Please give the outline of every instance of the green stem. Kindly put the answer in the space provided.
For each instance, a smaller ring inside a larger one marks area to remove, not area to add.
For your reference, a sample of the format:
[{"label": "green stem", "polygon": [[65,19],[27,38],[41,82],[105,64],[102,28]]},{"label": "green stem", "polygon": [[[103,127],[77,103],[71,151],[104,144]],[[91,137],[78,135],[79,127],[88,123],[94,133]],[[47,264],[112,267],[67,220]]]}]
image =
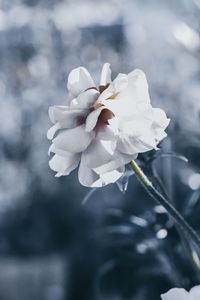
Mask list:
[{"label": "green stem", "polygon": [[180,227],[185,233],[188,237],[192,238],[191,239],[196,245],[200,250],[200,239],[198,235],[194,229],[188,224],[182,216],[170,202],[161,194],[158,191],[153,185],[151,181],[148,178],[143,172],[142,170],[134,160],[133,159],[130,163],[132,167],[132,168],[136,175],[138,179],[142,184],[146,190],[149,195],[160,204],[165,208],[168,213]]}]

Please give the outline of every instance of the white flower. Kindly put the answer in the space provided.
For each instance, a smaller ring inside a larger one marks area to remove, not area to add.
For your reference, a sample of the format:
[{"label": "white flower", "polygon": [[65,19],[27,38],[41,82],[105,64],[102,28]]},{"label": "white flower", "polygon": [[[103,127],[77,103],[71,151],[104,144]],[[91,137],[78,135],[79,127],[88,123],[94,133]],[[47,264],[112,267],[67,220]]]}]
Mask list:
[{"label": "white flower", "polygon": [[181,288],[174,288],[170,290],[166,293],[161,295],[162,300],[199,300],[200,298],[200,285],[193,287],[188,293],[185,289]]},{"label": "white flower", "polygon": [[94,187],[100,187],[118,180],[124,172],[124,166],[132,160],[136,158],[138,154],[153,149],[157,149],[157,144],[166,136],[165,129],[168,126],[169,122],[164,111],[158,108],[152,108],[149,97],[147,80],[145,75],[142,71],[137,69],[127,75],[125,74],[120,74],[111,82],[111,72],[109,63],[105,63],[102,70],[100,84],[99,88],[96,88],[95,84],[89,73],[85,68],[81,67],[75,69],[69,74],[67,86],[70,94],[70,101],[68,106],[53,106],[49,108],[49,115],[51,120],[54,124],[47,133],[47,137],[53,141],[49,151],[55,153],[49,164],[51,169],[57,172],[56,177],[67,175],[79,165],[79,169],[78,174],[80,183],[85,186]]}]

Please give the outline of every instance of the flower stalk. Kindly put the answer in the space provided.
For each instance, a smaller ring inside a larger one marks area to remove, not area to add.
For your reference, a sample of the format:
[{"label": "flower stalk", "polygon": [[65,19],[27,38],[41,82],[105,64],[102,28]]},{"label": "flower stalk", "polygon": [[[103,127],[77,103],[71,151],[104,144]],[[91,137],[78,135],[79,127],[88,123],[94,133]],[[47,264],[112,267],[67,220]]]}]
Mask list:
[{"label": "flower stalk", "polygon": [[195,230],[188,224],[184,218],[168,200],[161,194],[159,192],[153,185],[152,183],[144,173],[137,163],[133,160],[130,163],[134,172],[135,172],[136,176],[143,186],[147,192],[151,197],[165,208],[168,213],[184,232],[185,232],[186,236],[190,237],[193,242],[197,245],[200,251],[200,238]]}]

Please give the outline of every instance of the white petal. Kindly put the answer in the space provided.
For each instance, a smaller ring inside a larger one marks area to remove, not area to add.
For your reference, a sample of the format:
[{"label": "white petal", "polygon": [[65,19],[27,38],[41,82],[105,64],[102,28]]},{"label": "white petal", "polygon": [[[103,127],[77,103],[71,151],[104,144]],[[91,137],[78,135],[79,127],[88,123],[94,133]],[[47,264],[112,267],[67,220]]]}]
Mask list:
[{"label": "white petal", "polygon": [[54,143],[53,145],[52,143],[48,150],[48,155],[49,157],[52,152],[55,153],[54,151],[55,147]]},{"label": "white petal", "polygon": [[60,119],[59,124],[60,124],[62,128],[73,128],[84,123],[85,123],[86,115],[87,117],[88,111],[86,110],[72,110],[63,113],[63,117],[64,118]]},{"label": "white petal", "polygon": [[190,300],[199,300],[200,298],[200,285],[194,287],[190,290],[189,295],[190,295],[190,299],[188,300],[192,299]]},{"label": "white petal", "polygon": [[106,141],[95,139],[90,145],[84,153],[83,152],[83,157],[87,166],[90,168],[96,168],[109,162],[112,160],[114,153],[114,149],[113,149],[115,145],[112,141]]},{"label": "white petal", "polygon": [[58,122],[60,126],[60,128],[73,128],[85,122],[85,119],[88,113],[88,110],[84,110],[80,109],[79,110],[75,109],[71,110],[67,109],[67,110],[60,109],[60,107],[59,107],[53,106],[55,107],[50,107],[49,112],[49,113],[51,116],[52,120],[54,120],[54,122]]},{"label": "white petal", "polygon": [[101,74],[100,85],[101,86],[107,86],[105,85],[110,84],[111,80],[111,72],[110,65],[109,63],[105,63],[103,66]]},{"label": "white petal", "polygon": [[132,142],[128,136],[123,136],[123,135],[119,137],[117,143],[117,149],[118,151],[123,153],[126,154],[131,154],[129,155],[139,153],[137,146],[136,148],[134,143],[132,143]]},{"label": "white petal", "polygon": [[105,110],[105,107],[98,107],[100,108],[96,109],[89,114],[86,120],[86,131],[89,132],[93,130],[96,125],[96,124],[98,120],[98,118],[101,113],[104,108]]},{"label": "white petal", "polygon": [[[111,100],[107,99],[108,100],[102,99],[102,104],[103,104],[114,113],[115,116],[127,120],[133,118],[139,114],[142,114],[146,110],[151,108],[149,95],[148,90],[148,86],[146,78],[143,72],[139,70],[135,70],[124,77],[117,77],[116,80],[115,86],[118,85],[117,90],[119,91],[116,95],[115,99]],[[102,94],[99,98],[103,97],[103,92]],[[107,88],[109,89],[111,85]]]},{"label": "white petal", "polygon": [[[143,145],[140,147],[143,147],[149,150],[144,150],[146,151],[154,149],[157,149],[157,144],[155,138],[155,137],[151,128],[149,130],[145,130],[147,131],[139,137],[137,139],[138,143],[140,143]],[[134,143],[134,138],[132,140]]]},{"label": "white petal", "polygon": [[122,158],[124,157],[114,156],[111,161],[110,161],[107,163],[96,168],[94,168],[94,170],[97,174],[102,175],[108,172],[115,171],[113,170],[119,169],[117,168],[124,166],[127,162]]},{"label": "white petal", "polygon": [[156,108],[152,108],[154,119],[152,126],[152,127],[154,131],[156,141],[159,142],[164,139],[167,135],[165,131],[164,131],[169,124],[170,120],[171,119],[168,119],[165,113],[162,109]]},{"label": "white petal", "polygon": [[58,148],[57,149],[55,145],[53,142],[48,151],[48,155],[50,155],[52,153],[56,154],[63,157],[69,157],[67,156],[71,155],[73,154],[67,151],[62,150]]},{"label": "white petal", "polygon": [[105,173],[100,176],[100,179],[102,183],[102,186],[104,186],[108,184],[116,182],[123,174],[125,170],[125,168],[126,167],[122,166],[121,167],[115,170]]},{"label": "white petal", "polygon": [[151,131],[149,134],[147,131],[145,135],[138,137],[140,138],[122,135],[119,138],[117,142],[117,150],[122,153],[131,155],[132,154],[136,154],[145,152],[153,149],[157,149],[154,135],[152,135]]},{"label": "white petal", "polygon": [[165,113],[162,109],[156,108],[151,109],[153,110],[154,122],[154,126],[157,126],[165,129],[169,124],[170,120],[171,119],[168,119]]},{"label": "white petal", "polygon": [[100,176],[95,173],[92,169],[88,168],[86,164],[85,163],[84,159],[82,156],[79,168],[78,173],[79,180],[82,185],[89,187],[99,187],[101,186],[101,182],[99,182]]},{"label": "white petal", "polygon": [[113,156],[112,160],[107,163],[96,168],[94,168],[94,170],[96,173],[101,175],[108,172],[112,171],[116,169],[121,168],[127,164],[132,160],[136,159],[137,158],[137,154],[135,155],[129,155],[120,153],[116,151],[114,156]]},{"label": "white petal", "polygon": [[90,88],[95,87],[95,86],[94,82],[88,71],[83,67],[79,67],[77,68],[72,70],[69,75],[67,85],[69,92],[75,97],[79,95],[81,93],[85,91]]},{"label": "white petal", "polygon": [[118,93],[119,93],[127,87],[128,81],[128,77],[126,74],[122,74],[120,73],[113,82],[111,82],[108,88],[101,93],[98,99],[98,102],[102,103],[106,105],[107,104],[114,103],[114,100],[109,100],[109,98]]},{"label": "white petal", "polygon": [[83,125],[70,129],[68,129],[61,131],[53,141],[53,143],[55,143],[56,148],[58,148],[62,150],[67,151],[74,153],[82,152],[83,151],[87,148],[91,141],[93,137],[93,133],[87,133],[85,130],[85,125]]},{"label": "white petal", "polygon": [[157,128],[159,129],[154,129],[156,142],[158,143],[164,139],[166,136],[167,138],[167,136],[166,132],[162,129]]},{"label": "white petal", "polygon": [[140,136],[145,134],[151,127],[153,123],[153,122],[150,118],[148,119],[143,116],[139,115],[141,116],[136,117],[132,120],[130,121],[126,121],[126,118],[124,121],[120,122],[120,131],[124,134],[128,136],[135,137],[140,137]]},{"label": "white petal", "polygon": [[58,129],[59,130],[61,127],[59,123],[57,123],[53,125],[47,132],[47,138],[50,140],[52,140],[54,136]]},{"label": "white petal", "polygon": [[52,156],[54,157],[49,161],[49,165],[52,170],[57,172],[56,176],[59,177],[57,176],[67,175],[78,166],[80,155],[76,154],[70,154],[66,157],[63,157],[56,154],[56,155]]},{"label": "white petal", "polygon": [[[118,132],[118,128],[115,127],[115,123],[114,123],[107,125],[101,129],[98,130],[97,137],[98,139],[106,141],[106,140],[113,141],[117,139]],[[109,122],[109,124],[111,119],[107,121]]]},{"label": "white petal", "polygon": [[99,95],[99,92],[97,90],[93,89],[89,89],[82,93],[76,98],[72,99],[71,103],[70,104],[70,108],[77,109],[88,109],[92,107],[97,99]]},{"label": "white petal", "polygon": [[170,290],[166,293],[161,295],[162,300],[189,300],[189,295],[187,291],[182,288],[174,288]]},{"label": "white petal", "polygon": [[146,104],[146,105],[150,104],[150,99],[148,89],[148,84],[145,73],[141,70],[139,69],[135,69],[135,70],[129,73],[128,76],[129,83],[128,84],[128,88],[130,93],[134,92],[134,95],[131,96],[135,97],[137,102]]},{"label": "white petal", "polygon": [[60,119],[61,117],[62,119],[62,113],[69,110],[69,106],[50,106],[49,109],[49,111],[48,111],[51,122],[54,123],[58,122]]},{"label": "white petal", "polygon": [[102,187],[110,183],[112,183],[118,180],[122,175],[124,171],[124,167],[119,168],[110,172],[105,173],[99,176],[98,174],[91,169],[87,167],[86,163],[85,165],[85,160],[83,156],[82,157],[78,173],[79,175],[79,180],[82,185],[89,187]]}]

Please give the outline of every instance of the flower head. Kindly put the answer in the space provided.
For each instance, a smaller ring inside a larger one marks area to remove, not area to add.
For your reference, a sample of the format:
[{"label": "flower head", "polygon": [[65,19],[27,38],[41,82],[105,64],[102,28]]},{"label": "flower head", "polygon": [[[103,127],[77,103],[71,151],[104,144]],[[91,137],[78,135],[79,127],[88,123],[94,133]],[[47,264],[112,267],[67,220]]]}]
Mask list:
[{"label": "flower head", "polygon": [[199,300],[200,298],[200,285],[193,287],[188,293],[185,289],[181,288],[174,288],[170,290],[166,293],[161,295],[162,300]]},{"label": "flower head", "polygon": [[169,123],[164,111],[158,108],[153,108],[150,103],[147,80],[145,75],[142,71],[137,69],[128,74],[119,74],[112,82],[111,75],[110,65],[105,63],[102,70],[100,84],[98,88],[96,86],[88,71],[83,67],[76,68],[69,74],[67,86],[70,94],[69,106],[53,106],[49,108],[49,113],[50,119],[54,125],[48,130],[47,137],[53,141],[48,153],[53,152],[54,156],[49,163],[51,169],[57,172],[56,177],[67,175],[79,165],[79,169],[78,174],[80,183],[85,186],[94,187],[100,187],[118,180],[124,172],[125,164],[136,158],[139,153],[145,152],[157,148],[158,143],[166,136],[165,130]]}]

